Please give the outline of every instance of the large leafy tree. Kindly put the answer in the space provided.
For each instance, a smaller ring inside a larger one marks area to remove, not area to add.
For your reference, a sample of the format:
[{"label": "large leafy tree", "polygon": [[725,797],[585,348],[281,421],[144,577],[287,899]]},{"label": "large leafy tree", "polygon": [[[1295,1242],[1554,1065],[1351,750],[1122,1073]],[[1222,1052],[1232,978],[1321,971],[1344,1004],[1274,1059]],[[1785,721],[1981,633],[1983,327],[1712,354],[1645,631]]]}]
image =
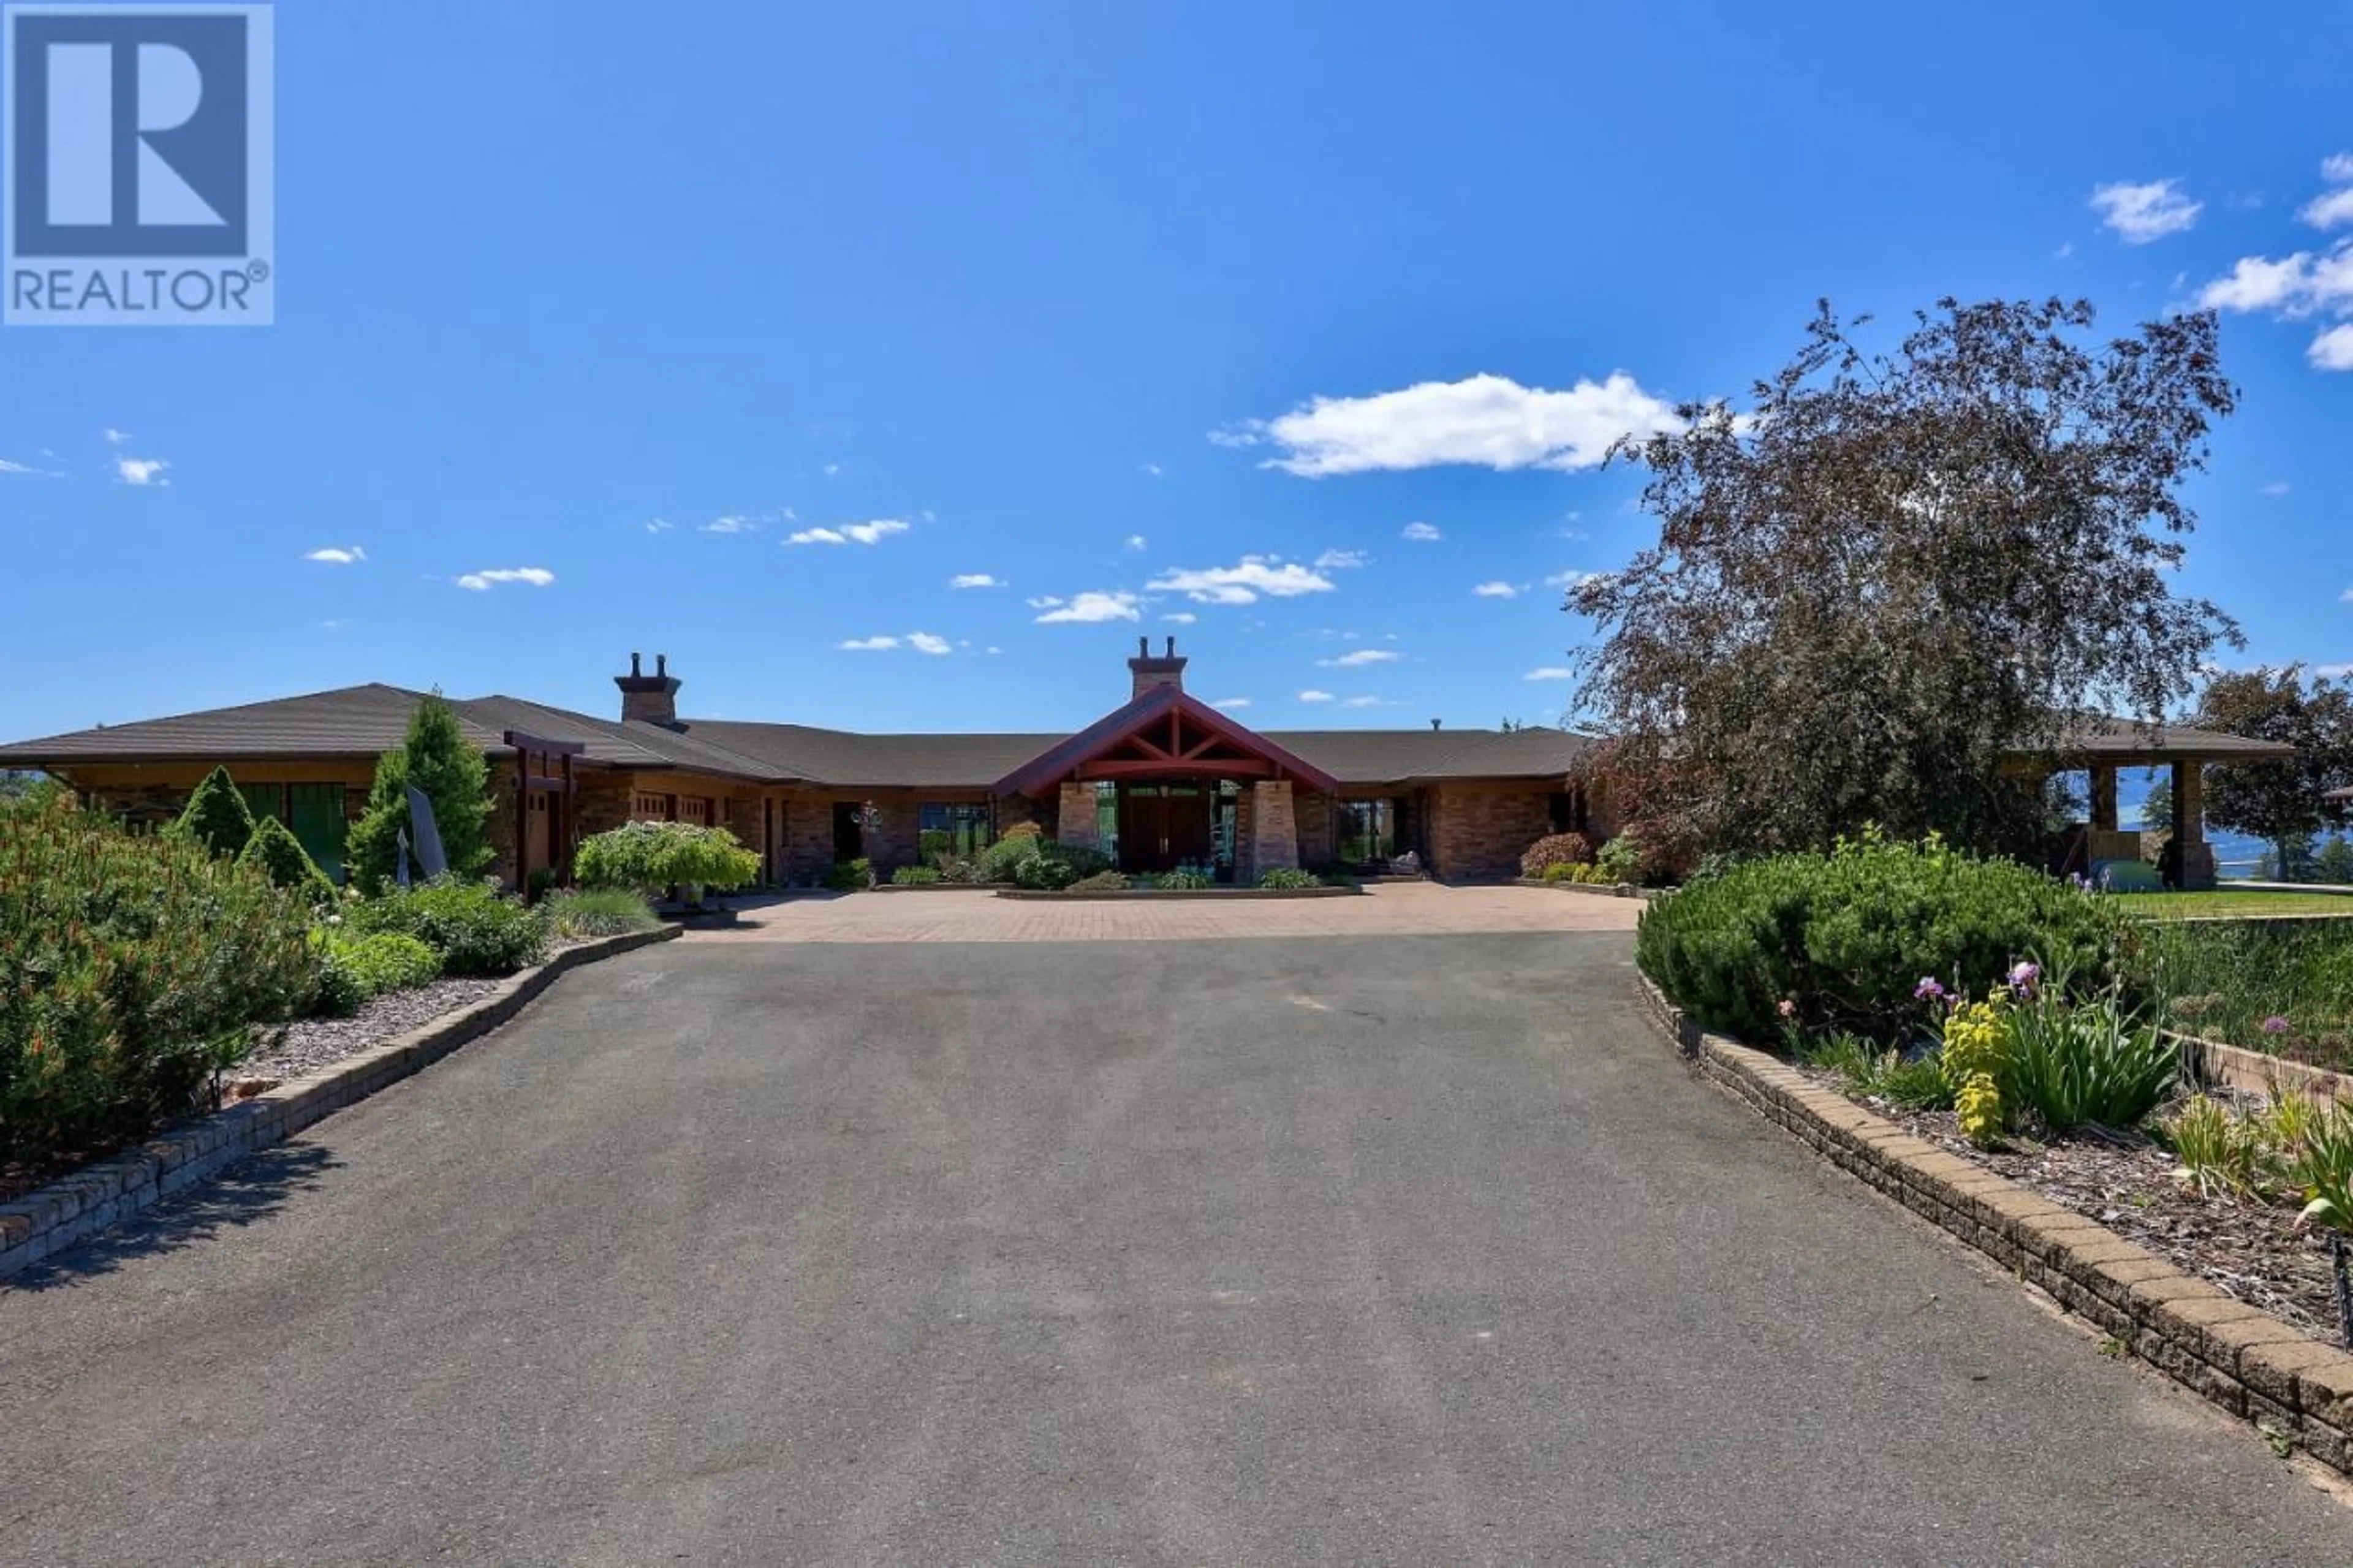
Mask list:
[{"label": "large leafy tree", "polygon": [[1648,467],[1642,504],[1660,521],[1660,539],[1624,567],[1571,590],[1567,607],[1594,618],[1601,636],[1582,669],[1585,710],[1618,736],[1624,766],[1665,765],[1699,792],[1686,808],[1711,844],[1747,851],[1815,845],[1873,822],[1904,836],[1933,830],[1989,851],[2030,849],[2044,828],[2042,781],[2009,763],[2021,754],[2063,754],[2097,709],[2152,721],[2188,699],[2210,651],[2239,633],[2214,605],[2175,594],[2171,578],[2196,519],[2179,489],[2203,462],[2210,423],[2233,407],[2210,312],[2173,316],[2105,344],[2091,340],[2088,303],[1945,300],[1888,352],[1867,352],[1825,302],[1794,358],[1754,389],[1754,407],[1690,403],[1671,429],[1621,441],[1613,455]]},{"label": "large leafy tree", "polygon": [[483,873],[496,856],[488,833],[492,806],[487,761],[480,748],[467,739],[452,707],[437,692],[424,698],[412,713],[403,744],[380,757],[365,812],[348,835],[345,854],[350,872],[363,889],[375,890],[396,879],[399,833],[410,821],[406,788],[413,783],[432,804],[436,824],[452,874],[469,878]]},{"label": "large leafy tree", "polygon": [[2343,826],[2349,817],[2344,805],[2327,798],[2330,792],[2353,785],[2353,690],[2326,677],[2307,679],[2301,666],[2227,672],[2213,678],[2201,695],[2194,722],[2200,727],[2232,734],[2286,742],[2297,748],[2295,757],[2210,765],[2205,771],[2205,818],[2212,825],[2263,839],[2274,847],[2275,864],[2285,877],[2310,860],[2310,838],[2324,827]]}]

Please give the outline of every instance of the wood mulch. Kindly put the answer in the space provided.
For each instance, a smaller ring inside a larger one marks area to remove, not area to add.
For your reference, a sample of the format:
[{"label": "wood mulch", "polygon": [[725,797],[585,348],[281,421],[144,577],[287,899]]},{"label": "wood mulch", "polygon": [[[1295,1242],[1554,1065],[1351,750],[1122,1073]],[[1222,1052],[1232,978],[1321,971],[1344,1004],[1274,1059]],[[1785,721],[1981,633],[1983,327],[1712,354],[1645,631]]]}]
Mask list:
[{"label": "wood mulch", "polygon": [[[2017,1183],[2105,1226],[2192,1275],[2326,1342],[2339,1342],[2327,1237],[2295,1228],[2299,1205],[2206,1194],[2175,1174],[2179,1163],[2170,1152],[2144,1136],[2088,1130],[2046,1143],[2016,1135],[2000,1151],[1978,1150],[1961,1135],[1955,1113],[1907,1111],[1869,1096],[1854,1099],[1937,1147]],[[1818,1082],[1844,1091],[1836,1075],[1800,1068]]]}]

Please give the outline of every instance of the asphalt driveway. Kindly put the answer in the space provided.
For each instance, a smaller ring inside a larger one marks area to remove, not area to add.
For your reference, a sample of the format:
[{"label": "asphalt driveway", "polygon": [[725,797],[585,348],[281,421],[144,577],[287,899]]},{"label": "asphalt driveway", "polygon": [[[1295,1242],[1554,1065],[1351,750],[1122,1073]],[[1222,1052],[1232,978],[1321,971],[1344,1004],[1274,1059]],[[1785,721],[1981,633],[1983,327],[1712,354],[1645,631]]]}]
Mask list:
[{"label": "asphalt driveway", "polygon": [[1697,1083],[1635,1019],[1624,934],[1514,933],[1239,941],[828,944],[690,939],[579,971],[507,1029],[0,1296],[0,1562],[51,1563],[1340,1563],[2277,1564],[2353,1561],[2353,1519],[2231,1423],[2043,1316],[2018,1289]]}]

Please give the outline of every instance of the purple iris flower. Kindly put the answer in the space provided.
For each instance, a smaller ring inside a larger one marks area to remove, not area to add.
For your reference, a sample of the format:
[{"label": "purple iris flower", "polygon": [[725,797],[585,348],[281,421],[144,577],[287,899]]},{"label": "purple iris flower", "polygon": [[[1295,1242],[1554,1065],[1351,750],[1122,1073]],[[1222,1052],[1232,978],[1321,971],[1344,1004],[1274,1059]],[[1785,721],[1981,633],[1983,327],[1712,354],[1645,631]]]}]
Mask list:
[{"label": "purple iris flower", "polygon": [[2292,1027],[2290,1020],[2286,1016],[2274,1015],[2264,1019],[2260,1026],[2263,1032],[2268,1035],[2279,1035],[2288,1033]]},{"label": "purple iris flower", "polygon": [[1923,976],[1915,989],[1915,999],[1929,1001],[1939,1000],[1945,997],[1946,990],[1934,976]]}]

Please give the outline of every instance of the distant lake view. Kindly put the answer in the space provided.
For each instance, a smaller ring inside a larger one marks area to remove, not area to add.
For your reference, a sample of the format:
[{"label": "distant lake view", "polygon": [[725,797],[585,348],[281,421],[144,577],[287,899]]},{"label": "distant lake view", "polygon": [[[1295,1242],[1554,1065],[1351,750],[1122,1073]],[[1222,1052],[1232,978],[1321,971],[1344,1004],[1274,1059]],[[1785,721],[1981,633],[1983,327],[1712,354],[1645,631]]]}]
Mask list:
[{"label": "distant lake view", "polygon": [[[2219,879],[2251,880],[2267,847],[2263,841],[2242,835],[2208,828],[2207,837],[2215,855]],[[2120,771],[2117,786],[2119,826],[2128,828],[2143,826],[2142,812],[2151,787],[2165,776],[2162,770],[2151,771]]]}]

